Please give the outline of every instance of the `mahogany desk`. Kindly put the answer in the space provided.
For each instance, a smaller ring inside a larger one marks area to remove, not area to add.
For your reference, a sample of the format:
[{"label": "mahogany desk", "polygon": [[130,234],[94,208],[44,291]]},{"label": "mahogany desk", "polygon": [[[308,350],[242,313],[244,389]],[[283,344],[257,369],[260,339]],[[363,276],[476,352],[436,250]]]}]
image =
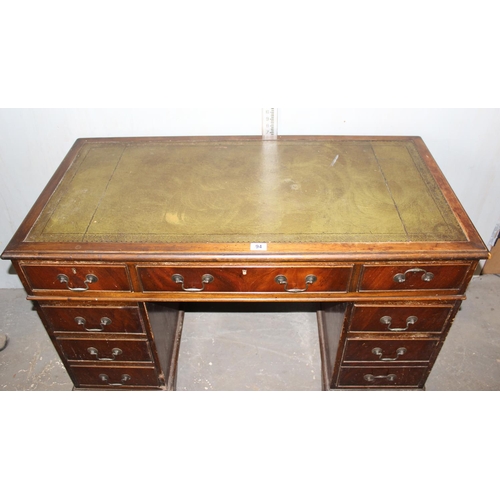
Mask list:
[{"label": "mahogany desk", "polygon": [[174,389],[183,318],[182,303],[193,301],[289,301],[317,303],[323,389],[422,389],[438,355],[479,260],[488,258],[488,251],[420,137],[367,137],[283,136],[274,141],[262,141],[260,137],[230,137],[78,139],[1,256],[11,260],[50,337],[77,389]]}]

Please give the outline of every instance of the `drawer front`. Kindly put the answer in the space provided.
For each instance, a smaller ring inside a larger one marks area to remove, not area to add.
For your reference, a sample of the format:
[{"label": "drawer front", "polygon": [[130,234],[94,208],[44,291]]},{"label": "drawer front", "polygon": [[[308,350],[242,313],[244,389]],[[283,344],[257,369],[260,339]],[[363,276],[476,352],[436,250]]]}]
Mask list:
[{"label": "drawer front", "polygon": [[430,265],[423,263],[403,263],[399,265],[367,265],[363,266],[359,287],[359,291],[393,291],[424,290],[447,290],[451,292],[458,292],[462,287],[467,274],[470,268],[470,264]]},{"label": "drawer front", "polygon": [[344,292],[348,290],[352,270],[352,266],[331,267],[285,267],[281,268],[271,267],[267,268],[259,267],[176,267],[151,266],[138,266],[137,270],[144,292],[184,292],[188,293],[199,292],[262,292],[281,293],[334,292]]},{"label": "drawer front", "polygon": [[396,386],[417,388],[423,386],[427,369],[426,367],[354,367],[342,367],[340,371],[338,382],[338,387],[360,387],[364,388],[375,387],[398,387]]},{"label": "drawer front", "polygon": [[138,307],[62,307],[42,306],[41,309],[50,326],[52,331],[90,333],[120,333],[129,334],[145,333],[141,320]]},{"label": "drawer front", "polygon": [[402,338],[397,340],[377,339],[347,339],[343,355],[343,362],[352,362],[389,363],[424,362],[428,362],[434,353],[439,341],[428,339],[416,339]]},{"label": "drawer front", "polygon": [[148,340],[109,339],[87,339],[65,338],[57,338],[55,341],[59,348],[65,359],[71,362],[82,361],[91,361],[113,363],[118,363],[130,361],[137,362],[153,362]]},{"label": "drawer front", "polygon": [[29,286],[33,291],[42,290],[57,290],[70,292],[75,294],[79,294],[87,292],[112,291],[132,291],[127,269],[125,265],[95,265],[91,264],[81,265],[53,265],[21,264],[21,268],[27,279]]},{"label": "drawer front", "polygon": [[76,387],[91,387],[107,389],[118,388],[116,389],[139,386],[146,387],[160,387],[160,382],[156,370],[153,366],[142,367],[132,366],[128,366],[112,367],[108,366],[96,367],[78,366],[70,365],[69,372]]},{"label": "drawer front", "polygon": [[415,332],[423,332],[438,333],[442,332],[448,318],[453,308],[452,306],[373,306],[355,305],[353,309],[350,325],[350,332],[373,332],[396,333],[406,332],[410,333]]}]

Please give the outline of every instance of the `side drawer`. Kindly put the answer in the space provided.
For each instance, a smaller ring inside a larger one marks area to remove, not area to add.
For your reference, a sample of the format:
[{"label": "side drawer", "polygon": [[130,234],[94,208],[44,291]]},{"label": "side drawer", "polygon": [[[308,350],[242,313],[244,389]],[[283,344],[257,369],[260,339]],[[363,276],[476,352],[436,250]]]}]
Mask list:
[{"label": "side drawer", "polygon": [[382,332],[387,333],[416,332],[441,333],[453,309],[453,306],[445,305],[427,306],[415,306],[405,305],[401,306],[391,305],[373,305],[354,305],[349,328],[350,332]]},{"label": "side drawer", "polygon": [[446,264],[406,263],[386,265],[364,265],[362,271],[358,288],[359,292],[368,291],[397,291],[440,290],[458,293],[464,285],[464,281],[471,266],[467,263],[461,264],[452,263]]},{"label": "side drawer", "polygon": [[375,338],[363,339],[358,338],[356,339],[347,339],[345,345],[342,362],[347,363],[358,363],[362,362],[371,363],[389,363],[428,362],[434,353],[439,343],[439,339],[422,339],[402,338],[395,340],[388,340],[384,338],[373,339]]},{"label": "side drawer", "polygon": [[57,332],[104,333],[145,334],[145,330],[142,323],[139,308],[135,306],[113,307],[91,307],[77,306],[69,307],[44,305],[39,308],[46,319],[51,330]]},{"label": "side drawer", "polygon": [[120,338],[105,339],[87,338],[83,339],[79,338],[63,337],[55,338],[55,342],[64,358],[68,361],[73,362],[77,362],[82,361],[87,362],[91,361],[111,363],[132,362],[153,362],[148,340],[132,340]]},{"label": "side drawer", "polygon": [[125,265],[74,264],[43,264],[21,263],[20,267],[26,278],[28,285],[32,291],[51,290],[65,291],[76,294],[81,294],[86,292],[125,291],[131,291],[132,289],[128,274],[128,271]]},{"label": "side drawer", "polygon": [[361,388],[380,387],[385,387],[390,388],[399,387],[416,388],[423,387],[427,370],[426,366],[419,367],[341,367],[337,387],[348,387],[352,388],[357,387]]},{"label": "side drawer", "polygon": [[76,388],[81,388],[90,387],[108,389],[116,389],[133,387],[160,387],[160,382],[156,370],[153,365],[140,367],[127,365],[119,366],[105,366],[93,367],[69,365],[69,371]]},{"label": "side drawer", "polygon": [[268,292],[273,293],[328,292],[347,292],[352,272],[352,266],[304,267],[235,267],[231,266],[223,267],[194,267],[146,266],[138,265],[137,270],[143,292]]}]

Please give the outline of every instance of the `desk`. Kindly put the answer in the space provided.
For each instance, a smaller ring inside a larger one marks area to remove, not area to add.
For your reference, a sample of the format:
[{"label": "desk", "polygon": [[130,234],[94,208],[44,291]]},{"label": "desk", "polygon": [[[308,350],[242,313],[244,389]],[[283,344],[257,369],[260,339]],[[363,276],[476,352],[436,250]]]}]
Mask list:
[{"label": "desk", "polygon": [[281,136],[275,141],[262,141],[260,137],[78,138],[3,253],[15,268],[69,374],[76,389],[174,389],[183,319],[182,303],[203,301],[226,302],[238,301],[309,302],[317,303],[323,389],[422,389],[441,348],[479,260],[488,258],[488,251],[422,140],[418,137]]}]

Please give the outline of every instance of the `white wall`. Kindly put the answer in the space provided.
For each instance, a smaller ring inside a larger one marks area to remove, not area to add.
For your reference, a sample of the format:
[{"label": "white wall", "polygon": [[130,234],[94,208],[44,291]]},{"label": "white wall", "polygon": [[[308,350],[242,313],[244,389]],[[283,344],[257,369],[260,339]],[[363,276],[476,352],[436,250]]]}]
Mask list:
[{"label": "white wall", "polygon": [[[75,140],[79,137],[185,135],[261,135],[261,109],[0,109],[0,250],[4,248],[49,179]],[[497,201],[500,191],[500,109],[304,109],[278,108],[278,133],[312,135],[318,134],[349,135],[418,135],[423,138],[485,241],[489,243],[493,231],[500,218],[500,205]],[[9,272],[9,262],[1,261],[0,266],[0,288],[21,287],[18,277]]]}]

